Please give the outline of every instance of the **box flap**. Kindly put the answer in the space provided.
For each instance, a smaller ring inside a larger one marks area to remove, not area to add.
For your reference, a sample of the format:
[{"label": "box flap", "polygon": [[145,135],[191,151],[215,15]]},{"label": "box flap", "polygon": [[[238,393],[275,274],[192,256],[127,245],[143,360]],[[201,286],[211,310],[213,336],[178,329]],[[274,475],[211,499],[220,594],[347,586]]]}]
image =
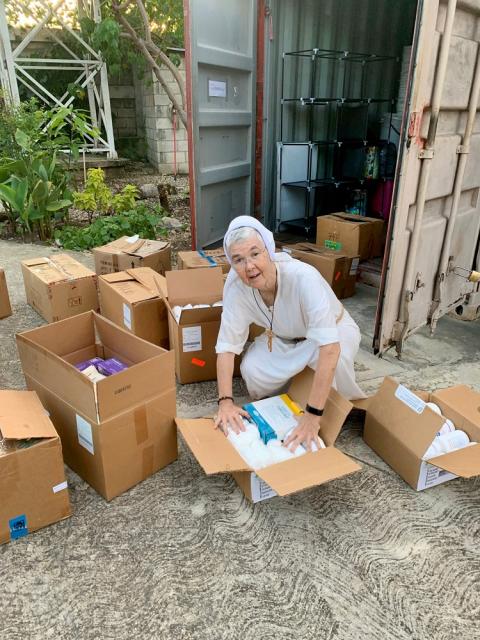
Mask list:
[{"label": "box flap", "polygon": [[169,242],[165,241],[147,240],[143,240],[140,245],[124,249],[123,253],[141,258],[145,258],[156,253],[158,253],[169,247]]},{"label": "box flap", "polygon": [[134,236],[130,237],[126,236],[122,236],[122,237],[107,244],[99,247],[95,247],[94,251],[109,253],[130,253],[141,247],[145,241],[143,239],[139,239],[138,236]]},{"label": "box flap", "polygon": [[255,470],[256,474],[281,496],[283,496],[309,488],[355,472],[361,469],[360,465],[334,447],[329,447],[314,453],[308,453],[300,457],[273,465],[261,470]]},{"label": "box flap", "polygon": [[64,281],[75,280],[80,278],[91,277],[95,276],[95,273],[66,254],[58,254],[49,258],[45,257],[39,259],[22,261],[22,264],[31,270],[39,279],[48,284]]},{"label": "box flap", "polygon": [[450,472],[458,476],[465,478],[470,478],[480,475],[480,444],[475,444],[444,455],[429,459],[428,463]]},{"label": "box flap", "polygon": [[148,267],[138,267],[140,268],[129,269],[125,272],[149,290],[155,295],[163,298],[167,298],[167,287],[166,278]]},{"label": "box flap", "polygon": [[431,444],[436,434],[443,424],[444,418],[426,406],[424,401],[408,389],[391,378],[386,377],[377,393],[371,397],[367,411],[367,421],[370,414],[377,424],[390,433],[401,442],[420,459]]},{"label": "box flap", "polygon": [[[333,446],[348,415],[353,407],[352,403],[339,394],[336,390],[332,388],[327,399],[324,409],[324,413],[321,422],[320,435],[328,447]],[[313,370],[307,367],[304,371],[294,377],[288,390],[289,396],[298,404],[303,408],[305,408],[313,380],[314,374]]]},{"label": "box flap", "polygon": [[182,435],[190,449],[207,475],[218,473],[237,471],[251,471],[251,469],[231,444],[220,430],[214,428],[213,420],[209,419],[184,419],[176,418],[176,423]]},{"label": "box flap", "polygon": [[356,223],[359,225],[367,223],[381,223],[383,226],[383,220],[371,217],[365,216],[361,216],[357,214],[350,214],[343,212],[337,212],[329,215],[329,217],[337,218],[337,219],[348,222]]},{"label": "box flap", "polygon": [[459,385],[439,390],[431,394],[432,401],[440,405],[440,407],[445,413],[449,413],[457,428],[461,428],[460,418],[466,419],[471,424],[480,429],[480,393],[465,385]]},{"label": "box flap", "polygon": [[223,275],[220,267],[204,268],[186,270],[168,271],[166,275],[167,289],[169,302],[171,306],[191,304],[213,303],[222,300],[223,296]]},{"label": "box flap", "polygon": [[100,280],[106,282],[116,290],[127,302],[132,304],[152,299],[166,297],[166,281],[164,277],[147,267],[138,268],[99,276]]},{"label": "box flap", "polygon": [[308,253],[313,253],[327,259],[338,260],[342,258],[346,258],[351,257],[344,252],[340,251],[336,251],[330,250],[326,248],[312,243],[298,243],[291,246],[291,250]]},{"label": "box flap", "polygon": [[216,306],[216,307],[205,308],[189,309],[182,310],[179,324],[184,326],[189,325],[215,321],[220,319],[223,307]]},{"label": "box flap", "polygon": [[5,439],[13,439],[18,440],[34,438],[50,438],[57,437],[57,433],[35,391],[2,390],[0,393],[0,431]]}]

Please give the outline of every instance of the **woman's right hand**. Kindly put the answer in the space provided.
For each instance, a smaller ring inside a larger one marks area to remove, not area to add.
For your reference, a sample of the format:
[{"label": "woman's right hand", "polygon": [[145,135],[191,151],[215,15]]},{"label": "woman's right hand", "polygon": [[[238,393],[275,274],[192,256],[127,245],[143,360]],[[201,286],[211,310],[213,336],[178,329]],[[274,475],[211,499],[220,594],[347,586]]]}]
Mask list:
[{"label": "woman's right hand", "polygon": [[218,412],[214,419],[215,427],[221,429],[226,436],[228,433],[228,428],[231,428],[237,434],[245,430],[242,418],[244,417],[248,419],[250,418],[249,414],[239,406],[235,405],[233,401],[229,399],[225,399],[219,403]]}]

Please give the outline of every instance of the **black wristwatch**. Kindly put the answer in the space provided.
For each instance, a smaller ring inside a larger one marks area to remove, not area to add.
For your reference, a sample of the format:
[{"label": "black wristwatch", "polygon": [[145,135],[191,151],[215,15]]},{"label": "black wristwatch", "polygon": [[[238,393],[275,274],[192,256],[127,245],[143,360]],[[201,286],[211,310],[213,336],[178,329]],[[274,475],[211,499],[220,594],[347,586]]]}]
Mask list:
[{"label": "black wristwatch", "polygon": [[314,407],[310,406],[307,402],[306,407],[306,412],[319,417],[323,416],[324,410],[325,409],[318,409]]}]

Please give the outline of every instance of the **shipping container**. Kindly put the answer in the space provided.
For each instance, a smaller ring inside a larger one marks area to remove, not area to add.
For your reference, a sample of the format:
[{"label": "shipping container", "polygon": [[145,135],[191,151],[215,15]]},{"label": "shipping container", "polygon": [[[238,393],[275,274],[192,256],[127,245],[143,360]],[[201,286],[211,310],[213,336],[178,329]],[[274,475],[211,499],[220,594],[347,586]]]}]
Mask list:
[{"label": "shipping container", "polygon": [[400,354],[406,337],[428,324],[433,331],[440,317],[450,312],[472,320],[480,315],[480,286],[469,273],[480,269],[480,120],[477,114],[480,85],[480,0],[184,0],[185,16],[189,154],[193,243],[196,248],[213,246],[221,240],[231,219],[240,214],[253,214],[275,232],[304,226],[300,233],[308,234],[316,216],[347,207],[375,209],[388,223],[375,324],[374,352],[381,354],[393,345]]}]

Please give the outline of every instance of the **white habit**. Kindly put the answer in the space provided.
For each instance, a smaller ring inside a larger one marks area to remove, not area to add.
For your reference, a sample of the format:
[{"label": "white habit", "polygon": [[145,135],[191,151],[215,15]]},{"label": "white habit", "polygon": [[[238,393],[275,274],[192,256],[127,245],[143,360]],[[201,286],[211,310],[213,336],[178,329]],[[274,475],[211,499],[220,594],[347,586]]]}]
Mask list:
[{"label": "white habit", "polygon": [[[328,284],[316,269],[285,254],[275,254],[277,272],[277,292],[273,312],[273,336],[272,353],[268,349],[266,334],[257,337],[244,356],[241,366],[241,372],[252,400],[273,395],[284,390],[290,379],[306,367],[316,368],[320,346],[340,342],[341,351],[334,379],[333,386],[347,399],[365,398],[365,395],[355,381],[354,359],[360,345],[360,332],[358,326],[337,298]],[[258,290],[245,285],[232,268],[225,285],[223,310],[220,330],[216,347],[216,353],[230,352],[237,354],[241,353],[247,340],[250,324],[254,323],[265,328],[269,328],[273,310],[265,305]]]}]

